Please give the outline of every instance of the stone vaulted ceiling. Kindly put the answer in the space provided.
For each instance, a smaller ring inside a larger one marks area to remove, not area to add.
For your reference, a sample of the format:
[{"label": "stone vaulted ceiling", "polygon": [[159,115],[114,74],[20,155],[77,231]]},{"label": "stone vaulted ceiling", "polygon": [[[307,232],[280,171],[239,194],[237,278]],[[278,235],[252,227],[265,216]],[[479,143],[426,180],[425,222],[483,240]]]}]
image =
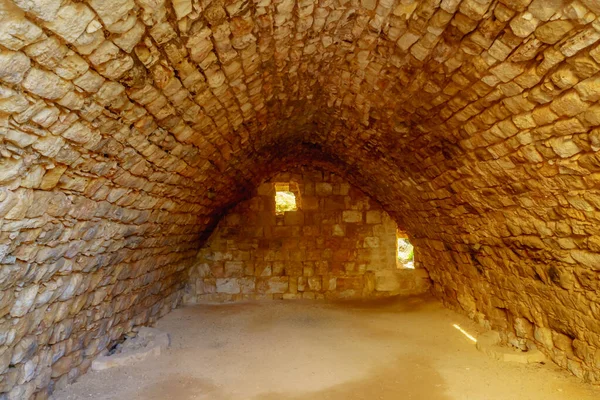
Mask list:
[{"label": "stone vaulted ceiling", "polygon": [[566,135],[588,131],[596,121],[583,113],[595,100],[595,79],[576,85],[597,73],[595,43],[599,38],[596,1],[455,1],[269,2],[117,1],[2,1],[2,68],[5,138],[3,183],[25,174],[38,181],[49,170],[45,185],[78,186],[101,197],[117,188],[147,209],[165,200],[171,208],[184,202],[198,214],[213,215],[215,209],[238,200],[239,193],[276,169],[277,160],[312,153],[333,161],[390,208],[423,196],[406,196],[407,190],[423,183],[421,190],[431,192],[414,205],[422,207],[422,200],[451,198],[459,188],[462,193],[452,200],[478,207],[461,183],[474,178],[490,181],[512,179],[523,184],[519,163],[568,158],[589,147]]},{"label": "stone vaulted ceiling", "polygon": [[[47,349],[67,338],[53,327],[66,319],[41,306],[67,302],[90,292],[94,297],[72,307],[70,323],[98,335],[108,318],[112,326],[146,321],[174,290],[203,233],[224,211],[281,168],[294,164],[315,164],[339,173],[381,202],[422,248],[422,262],[430,271],[438,295],[477,318],[509,330],[516,318],[544,331],[535,337],[560,365],[591,381],[600,380],[595,353],[600,348],[597,271],[600,267],[600,156],[600,4],[595,0],[281,0],[232,1],[208,0],[0,0],[0,260],[0,317],[17,331],[10,340],[0,339],[5,356],[34,332],[57,335],[38,346]],[[552,345],[558,334],[580,347],[576,353]],[[94,308],[98,320],[75,319],[80,311]]]}]

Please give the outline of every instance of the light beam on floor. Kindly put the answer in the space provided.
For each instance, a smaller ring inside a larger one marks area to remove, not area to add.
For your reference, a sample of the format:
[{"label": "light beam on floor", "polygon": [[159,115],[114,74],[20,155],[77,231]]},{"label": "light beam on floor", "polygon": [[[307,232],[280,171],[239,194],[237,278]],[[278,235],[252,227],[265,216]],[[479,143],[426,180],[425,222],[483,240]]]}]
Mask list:
[{"label": "light beam on floor", "polygon": [[453,327],[460,331],[463,334],[469,339],[474,342],[475,342],[476,344],[477,340],[474,336],[471,335],[463,329],[457,324],[453,324]]}]

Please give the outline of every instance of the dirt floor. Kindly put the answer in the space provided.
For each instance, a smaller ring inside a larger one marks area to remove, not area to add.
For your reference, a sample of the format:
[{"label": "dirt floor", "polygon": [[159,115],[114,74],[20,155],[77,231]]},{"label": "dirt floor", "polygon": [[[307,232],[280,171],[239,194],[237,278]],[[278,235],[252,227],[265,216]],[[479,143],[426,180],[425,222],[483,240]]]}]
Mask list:
[{"label": "dirt floor", "polygon": [[465,317],[442,307],[438,302],[424,296],[374,302],[331,303],[297,301],[244,303],[221,305],[202,305],[177,309],[158,322],[157,327],[171,333],[172,347],[166,354],[131,367],[88,373],[66,389],[55,394],[55,400],[91,399],[98,400],[118,399],[171,400],[205,399],[218,400],[250,399],[255,400],[397,400],[412,399],[435,400],[565,400],[600,400],[600,389],[589,386],[551,364],[525,365],[495,361],[476,350],[474,343],[452,326],[456,324],[475,336],[481,329]]}]

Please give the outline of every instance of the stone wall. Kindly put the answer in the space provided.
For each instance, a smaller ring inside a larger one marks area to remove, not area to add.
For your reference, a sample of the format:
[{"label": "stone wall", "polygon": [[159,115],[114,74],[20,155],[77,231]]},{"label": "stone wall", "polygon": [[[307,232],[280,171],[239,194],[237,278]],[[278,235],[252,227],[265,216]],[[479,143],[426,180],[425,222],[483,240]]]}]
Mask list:
[{"label": "stone wall", "polygon": [[[288,299],[361,298],[424,293],[431,286],[425,269],[399,269],[397,265],[397,225],[377,202],[335,174],[311,168],[300,168],[280,173],[258,187],[255,195],[250,199],[239,203],[224,217],[198,254],[196,264],[190,269],[190,278],[185,297],[187,303],[257,299]],[[296,195],[298,210],[276,214],[275,198],[276,186],[283,183],[297,188]]]},{"label": "stone wall", "polygon": [[[0,326],[0,363],[0,393],[18,399],[48,394],[48,370],[56,383],[74,379],[106,341],[106,328],[114,338],[123,326],[151,321],[165,300],[173,305],[198,247],[215,220],[269,176],[293,162],[316,164],[343,177],[378,201],[413,237],[440,299],[492,327],[538,345],[553,361],[589,382],[600,382],[599,240],[600,234],[600,7],[597,0],[261,0],[113,0],[0,0]],[[53,321],[41,318],[57,310]]]}]

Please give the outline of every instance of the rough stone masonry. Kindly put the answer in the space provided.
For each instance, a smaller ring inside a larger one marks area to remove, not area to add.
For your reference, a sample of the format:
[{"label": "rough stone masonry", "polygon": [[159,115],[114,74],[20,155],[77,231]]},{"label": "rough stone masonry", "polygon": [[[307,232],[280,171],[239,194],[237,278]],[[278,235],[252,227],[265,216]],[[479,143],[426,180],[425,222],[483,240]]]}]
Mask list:
[{"label": "rough stone masonry", "polygon": [[[279,173],[258,187],[255,196],[238,204],[224,217],[198,254],[196,263],[190,270],[190,280],[185,290],[184,303],[268,299],[327,299],[372,298],[425,293],[429,289],[430,281],[427,272],[422,268],[413,269],[403,268],[397,257],[398,226],[378,203],[338,176],[318,169],[304,167]],[[297,209],[276,213],[275,198],[277,184],[295,189]]]},{"label": "rough stone masonry", "polygon": [[0,399],[45,399],[52,390],[76,379],[110,343],[140,325],[151,323],[178,303],[202,242],[223,214],[271,176],[294,162],[314,165],[339,175],[375,199],[410,236],[433,282],[433,292],[448,305],[515,340],[533,342],[557,364],[589,382],[600,383],[600,18],[598,0],[99,0],[0,0]]}]

